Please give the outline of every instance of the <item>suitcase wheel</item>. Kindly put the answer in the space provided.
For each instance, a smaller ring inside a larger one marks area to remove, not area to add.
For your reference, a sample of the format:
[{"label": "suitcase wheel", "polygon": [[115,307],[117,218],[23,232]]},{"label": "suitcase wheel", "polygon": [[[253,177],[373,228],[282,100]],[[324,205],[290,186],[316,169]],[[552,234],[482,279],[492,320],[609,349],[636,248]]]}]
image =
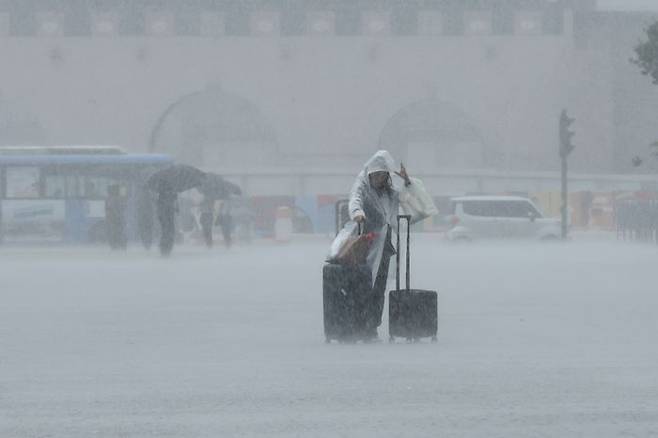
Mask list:
[{"label": "suitcase wheel", "polygon": [[391,344],[395,343],[395,338],[394,336],[390,336],[389,339],[389,343]]},{"label": "suitcase wheel", "polygon": [[434,336],[432,336],[431,341],[433,343],[437,343],[438,341],[438,339],[436,335]]}]

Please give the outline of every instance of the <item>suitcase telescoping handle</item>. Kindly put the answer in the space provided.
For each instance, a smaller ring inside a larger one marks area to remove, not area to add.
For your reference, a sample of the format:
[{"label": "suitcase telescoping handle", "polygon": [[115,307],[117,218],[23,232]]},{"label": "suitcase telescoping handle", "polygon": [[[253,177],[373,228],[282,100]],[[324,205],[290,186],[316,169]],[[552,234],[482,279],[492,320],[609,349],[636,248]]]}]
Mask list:
[{"label": "suitcase telescoping handle", "polygon": [[396,261],[396,290],[400,290],[400,220],[405,219],[407,223],[406,248],[406,254],[405,258],[406,262],[406,290],[409,291],[410,289],[410,225],[411,215],[397,215],[397,230]]}]

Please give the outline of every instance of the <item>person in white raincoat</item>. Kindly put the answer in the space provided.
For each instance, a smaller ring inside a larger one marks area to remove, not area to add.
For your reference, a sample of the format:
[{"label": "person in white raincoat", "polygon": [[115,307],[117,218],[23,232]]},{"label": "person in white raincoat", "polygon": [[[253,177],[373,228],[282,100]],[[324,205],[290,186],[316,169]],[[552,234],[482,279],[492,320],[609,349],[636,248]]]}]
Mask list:
[{"label": "person in white raincoat", "polygon": [[[350,194],[349,205],[349,213],[352,220],[363,224],[365,233],[374,232],[376,237],[369,251],[367,262],[372,271],[373,280],[372,295],[365,304],[366,308],[365,314],[366,338],[377,339],[377,327],[381,325],[383,312],[390,257],[396,253],[391,241],[391,228],[397,232],[397,216],[399,212],[401,195],[412,182],[407,174],[406,169],[401,164],[399,172],[395,171],[395,163],[389,152],[380,150],[369,159],[357,177]],[[399,176],[404,184],[397,188],[393,181],[393,175]]]}]

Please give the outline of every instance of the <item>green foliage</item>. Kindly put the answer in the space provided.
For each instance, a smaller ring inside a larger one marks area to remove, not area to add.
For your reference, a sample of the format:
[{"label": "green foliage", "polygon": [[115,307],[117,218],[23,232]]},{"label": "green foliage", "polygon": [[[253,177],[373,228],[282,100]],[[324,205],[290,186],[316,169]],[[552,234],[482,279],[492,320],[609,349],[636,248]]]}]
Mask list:
[{"label": "green foliage", "polygon": [[642,74],[650,76],[654,84],[658,84],[658,22],[655,22],[646,29],[647,40],[639,43],[635,48],[636,58],[631,59],[632,62],[640,67]]}]

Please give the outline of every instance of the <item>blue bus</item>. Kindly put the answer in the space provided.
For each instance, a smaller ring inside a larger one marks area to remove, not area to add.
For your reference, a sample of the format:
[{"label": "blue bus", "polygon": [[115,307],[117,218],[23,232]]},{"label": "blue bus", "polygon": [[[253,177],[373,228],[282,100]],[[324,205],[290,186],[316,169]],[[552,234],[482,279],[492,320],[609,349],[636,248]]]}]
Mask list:
[{"label": "blue bus", "polygon": [[37,242],[99,243],[105,240],[105,200],[110,185],[119,185],[127,201],[126,220],[128,238],[134,240],[138,235],[138,219],[141,205],[151,205],[140,200],[149,195],[143,188],[144,180],[155,171],[173,164],[168,155],[144,154],[129,154],[117,147],[105,146],[67,146],[63,147],[0,147],[0,242],[8,243]]}]

